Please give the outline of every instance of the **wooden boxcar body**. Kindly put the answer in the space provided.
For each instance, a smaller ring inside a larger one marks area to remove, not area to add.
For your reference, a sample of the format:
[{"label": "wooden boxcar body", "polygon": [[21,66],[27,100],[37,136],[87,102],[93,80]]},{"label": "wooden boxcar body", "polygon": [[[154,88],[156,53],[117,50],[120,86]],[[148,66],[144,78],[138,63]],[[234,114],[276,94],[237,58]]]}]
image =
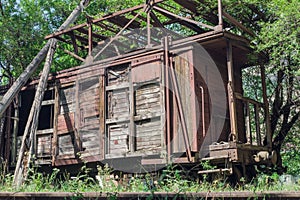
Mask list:
[{"label": "wooden boxcar body", "polygon": [[[91,163],[108,163],[116,169],[130,172],[134,171],[153,170],[168,163],[176,163],[197,165],[202,160],[211,160],[221,166],[222,170],[232,172],[232,165],[226,164],[239,164],[245,167],[259,163],[253,159],[258,152],[271,150],[270,143],[263,144],[262,140],[267,137],[267,129],[262,129],[259,120],[268,117],[265,112],[266,102],[262,103],[243,97],[242,78],[242,69],[248,66],[248,55],[251,50],[246,39],[218,28],[213,31],[187,38],[169,41],[168,37],[163,38],[162,43],[158,45],[115,56],[102,60],[87,62],[83,65],[60,71],[50,76],[42,104],[37,128],[34,139],[34,146],[35,162],[40,165],[52,166],[56,167],[76,164],[84,162]],[[11,105],[1,122],[1,156],[12,164],[16,162],[19,141],[23,134],[33,100],[38,79],[27,83],[19,94],[18,105]],[[250,130],[250,105],[254,106],[255,114],[254,121],[255,131]],[[201,45],[210,56],[203,57]],[[16,112],[20,113],[18,119],[14,118]],[[212,76],[216,69],[219,76]],[[7,89],[3,87],[1,91],[3,95]]]}]

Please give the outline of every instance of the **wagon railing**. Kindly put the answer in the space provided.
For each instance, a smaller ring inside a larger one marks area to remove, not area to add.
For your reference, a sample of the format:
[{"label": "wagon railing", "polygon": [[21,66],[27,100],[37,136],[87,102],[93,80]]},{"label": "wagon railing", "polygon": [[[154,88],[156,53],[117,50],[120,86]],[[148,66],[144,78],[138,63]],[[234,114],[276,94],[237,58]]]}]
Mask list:
[{"label": "wagon railing", "polygon": [[265,107],[263,103],[257,101],[247,97],[245,97],[238,93],[235,94],[236,99],[241,101],[243,103],[244,107],[245,130],[246,131],[247,143],[252,145],[263,146],[262,137],[266,135],[264,130],[266,129],[266,121],[264,111],[265,111]]}]

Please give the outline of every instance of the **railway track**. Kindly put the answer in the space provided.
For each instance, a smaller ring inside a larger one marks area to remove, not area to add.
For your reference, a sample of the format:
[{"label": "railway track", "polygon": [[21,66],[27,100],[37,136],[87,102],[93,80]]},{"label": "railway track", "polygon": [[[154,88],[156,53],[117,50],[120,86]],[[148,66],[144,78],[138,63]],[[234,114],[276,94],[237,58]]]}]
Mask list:
[{"label": "railway track", "polygon": [[67,192],[2,192],[0,194],[0,200],[19,200],[23,199],[30,200],[48,200],[85,199],[91,200],[114,199],[123,199],[121,200],[138,199],[142,200],[145,199],[189,199],[226,200],[232,200],[253,199],[257,200],[261,199],[266,200],[293,200],[300,199],[300,191],[296,191],[294,192],[209,192],[187,193],[177,193],[157,192],[153,193],[147,192],[134,192],[112,193],[90,192],[77,193]]}]

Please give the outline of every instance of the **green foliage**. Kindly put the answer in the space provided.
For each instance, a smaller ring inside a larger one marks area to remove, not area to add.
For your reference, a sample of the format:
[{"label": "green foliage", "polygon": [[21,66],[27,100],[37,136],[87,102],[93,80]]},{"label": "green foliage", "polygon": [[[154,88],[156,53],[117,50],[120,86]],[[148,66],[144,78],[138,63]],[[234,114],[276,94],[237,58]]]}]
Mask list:
[{"label": "green foliage", "polygon": [[[77,2],[69,0],[51,1],[44,1],[40,0],[36,1],[30,0],[25,0],[21,1],[15,0],[7,0],[2,3],[1,6],[3,12],[0,15],[0,28],[2,31],[0,37],[0,75],[4,74],[9,77],[18,77],[19,75],[31,61],[41,48],[45,42],[44,37],[57,29],[73,9]],[[69,5],[70,9],[68,10],[69,7],[65,5]]]},{"label": "green foliage", "polygon": [[165,170],[163,170],[162,174],[159,180],[158,181],[157,188],[159,191],[163,191],[172,192],[170,191],[177,192],[183,192],[187,190],[187,188],[190,188],[191,186],[190,181],[184,178],[183,173],[182,171],[175,168],[176,166],[169,165]]},{"label": "green foliage", "polygon": [[300,175],[300,144],[299,131],[299,127],[297,127],[298,129],[295,128],[288,136],[283,147],[282,152],[282,157],[284,166],[287,167],[287,173],[289,174],[296,175]]},{"label": "green foliage", "polygon": [[215,178],[213,182],[194,180],[189,179],[186,175],[187,172],[177,169],[178,166],[170,165],[158,176],[153,174],[137,175],[129,179],[125,179],[118,177],[118,183],[116,180],[116,176],[108,166],[98,167],[98,174],[100,178],[96,179],[92,178],[89,174],[91,170],[84,165],[81,169],[80,173],[73,177],[69,174],[58,169],[54,169],[51,174],[45,174],[41,173],[36,170],[31,171],[27,180],[21,187],[17,188],[13,185],[13,176],[9,174],[4,175],[0,172],[0,192],[71,192],[75,194],[75,197],[82,197],[82,192],[95,192],[104,193],[112,198],[116,198],[118,193],[126,191],[127,192],[174,192],[181,193],[211,191],[252,191],[256,192],[261,191],[294,191],[300,189],[300,184],[298,183],[291,185],[283,185],[280,181],[279,175],[275,173],[271,175],[261,174],[254,179],[249,183],[243,182],[232,187],[225,179],[219,178]]},{"label": "green foliage", "polygon": [[297,0],[286,1],[282,0],[273,0],[268,4],[269,12],[271,12],[273,16],[271,21],[260,22],[262,29],[258,35],[257,44],[257,50],[267,52],[270,60],[270,64],[279,67],[285,67],[288,65],[296,70],[299,70],[300,56],[299,57],[300,47],[300,8],[300,2]]}]

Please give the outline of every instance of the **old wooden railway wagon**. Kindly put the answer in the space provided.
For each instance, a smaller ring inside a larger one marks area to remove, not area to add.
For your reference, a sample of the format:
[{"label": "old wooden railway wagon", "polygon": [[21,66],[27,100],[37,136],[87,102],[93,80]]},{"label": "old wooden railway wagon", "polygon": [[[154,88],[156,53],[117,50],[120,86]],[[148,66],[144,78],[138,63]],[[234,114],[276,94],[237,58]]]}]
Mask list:
[{"label": "old wooden railway wagon", "polygon": [[[200,173],[219,171],[232,173],[234,166],[239,166],[245,171],[248,166],[267,163],[276,160],[276,156],[271,154],[271,144],[263,68],[261,68],[261,87],[264,103],[243,96],[242,71],[251,66],[247,56],[251,51],[248,42],[245,38],[225,31],[226,26],[235,27],[248,34],[252,34],[222,9],[221,0],[217,10],[201,18],[202,22],[196,21],[188,16],[197,16],[197,7],[202,5],[194,1],[175,1],[186,16],[173,14],[170,10],[175,9],[165,1],[150,1],[146,4],[107,15],[99,19],[90,19],[86,23],[49,35],[45,39],[54,38],[73,46],[74,52],[64,50],[71,56],[83,61],[83,65],[60,71],[50,76],[42,104],[37,128],[33,141],[34,160],[37,164],[57,167],[76,164],[84,162],[93,163],[108,163],[116,169],[129,172],[155,169],[168,163],[178,163],[196,166],[203,160],[209,160],[218,165],[218,169],[204,171],[198,168]],[[27,82],[1,121],[1,157],[13,167],[17,156],[19,139],[23,134],[33,100],[38,79]],[[185,37],[179,36],[181,32],[189,32]],[[0,93],[4,94],[7,88],[3,87]]]}]

